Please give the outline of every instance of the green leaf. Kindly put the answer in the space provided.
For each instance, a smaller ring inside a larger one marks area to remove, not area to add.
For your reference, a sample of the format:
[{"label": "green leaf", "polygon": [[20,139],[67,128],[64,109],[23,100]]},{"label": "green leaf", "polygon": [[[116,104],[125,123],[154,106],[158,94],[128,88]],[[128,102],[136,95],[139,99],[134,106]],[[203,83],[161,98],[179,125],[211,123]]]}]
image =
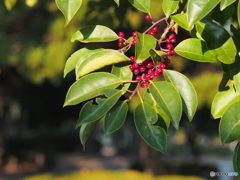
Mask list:
[{"label": "green leaf", "polygon": [[193,38],[189,38],[179,43],[175,48],[176,53],[179,54],[179,55],[192,60],[203,62],[212,62],[210,63],[216,62],[216,59],[214,55],[209,51],[205,42],[200,40],[201,39]]},{"label": "green leaf", "polygon": [[160,122],[159,124],[162,124],[158,126],[162,127],[166,132],[170,124],[170,119],[167,115],[160,107],[156,102],[152,95],[149,91],[150,90],[146,90],[143,95],[143,98],[144,102],[145,102],[152,106],[159,116],[157,120],[157,122],[152,122],[153,124],[157,124],[155,123]]},{"label": "green leaf", "polygon": [[18,1],[16,0],[4,0],[5,8],[6,6],[7,10],[12,10],[12,9],[16,3]]},{"label": "green leaf", "polygon": [[114,0],[118,7],[119,7],[119,0]]},{"label": "green leaf", "polygon": [[220,6],[221,12],[223,10],[230,5],[236,1],[237,0],[221,0]]},{"label": "green leaf", "polygon": [[188,78],[182,74],[178,72],[170,70],[164,70],[164,76],[167,81],[173,84],[180,94],[182,99],[182,101],[183,109],[187,116],[190,122],[193,118],[197,109],[197,107],[198,101],[196,92],[192,84]]},{"label": "green leaf", "polygon": [[149,50],[151,49],[155,49],[156,43],[156,39],[152,36],[147,34],[137,33],[137,36],[135,48],[135,52],[136,62],[141,62],[145,60],[150,57],[150,55]]},{"label": "green leaf", "polygon": [[157,65],[161,63],[162,56],[166,56],[166,53],[162,51],[154,50],[156,49],[150,49],[149,52],[152,59],[156,66]]},{"label": "green leaf", "polygon": [[[85,104],[82,108],[80,112],[79,117],[77,122],[76,127],[77,128],[83,124],[93,122],[99,119],[105,115],[116,103],[120,97],[121,95],[121,91],[113,89],[103,89],[105,90],[101,91],[101,94],[105,94],[107,97],[108,98],[96,98],[96,103],[93,103],[93,101],[90,101]],[[97,106],[96,104],[97,102]]]},{"label": "green leaf", "polygon": [[169,16],[177,11],[179,7],[178,4],[179,4],[179,0],[163,0],[162,6],[164,14],[167,16],[165,17],[169,17]]},{"label": "green leaf", "polygon": [[88,56],[95,52],[103,50],[102,48],[83,48],[75,52],[67,59],[64,70],[64,76],[65,78],[67,74],[74,69],[77,63],[81,58],[82,56],[86,57],[86,55]]},{"label": "green leaf", "polygon": [[[111,73],[115,75],[122,81],[131,81],[133,76],[133,74],[131,70],[129,69],[129,65],[125,66],[121,66],[121,63],[113,65]],[[131,84],[129,83],[124,83],[121,88],[121,90],[127,90]],[[123,94],[127,91],[123,91],[122,94]]]},{"label": "green leaf", "polygon": [[70,105],[74,105],[84,101],[95,97],[100,95],[101,94],[100,92],[104,89],[116,88],[118,86],[122,83],[120,79],[114,75],[109,73],[103,72],[96,72],[98,73],[93,73],[85,76],[80,79],[73,84],[72,85],[69,89],[67,93],[65,101],[64,106]]},{"label": "green leaf", "polygon": [[229,107],[229,106],[238,101],[240,101],[240,95],[237,93],[236,93],[234,88],[233,85],[231,85],[226,87],[217,93],[213,100],[212,104],[211,111],[212,116],[214,119],[222,117],[222,116],[224,113]]},{"label": "green leaf", "polygon": [[225,29],[215,23],[209,21],[203,20],[205,21],[199,22],[196,25],[196,27],[197,31],[205,41],[207,44],[208,49],[213,50],[215,51],[212,51],[220,61],[226,64],[230,64],[234,62],[237,51],[233,40]]},{"label": "green leaf", "polygon": [[60,10],[63,14],[65,18],[65,26],[67,26],[69,22],[70,22],[73,17],[77,12],[81,6],[82,2],[82,0],[55,0],[56,2],[56,4]]},{"label": "green leaf", "polygon": [[111,50],[103,49],[102,50],[93,52],[92,54],[84,56],[81,57],[77,64],[75,69],[76,75],[77,79],[78,78],[96,70],[97,70],[105,66],[110,65],[121,62],[130,60],[129,59],[129,58],[123,54],[115,50]]},{"label": "green leaf", "polygon": [[160,127],[155,127],[157,126],[152,125],[152,122],[156,122],[158,117],[157,118],[157,114],[155,111],[151,106],[146,103],[142,102],[136,108],[134,112],[134,121],[138,132],[147,144],[153,148],[164,153],[166,153],[166,134],[164,130]]},{"label": "green leaf", "polygon": [[179,123],[182,113],[182,105],[181,98],[178,92],[175,87],[171,84],[167,82],[162,82],[151,82],[149,88],[150,91],[152,95],[157,103],[161,108],[167,115],[171,120],[175,128],[178,129]]},{"label": "green leaf", "polygon": [[240,0],[238,3],[237,10],[237,14],[238,24],[240,27]]},{"label": "green leaf", "polygon": [[187,12],[188,26],[191,27],[198,21],[204,18],[207,14],[211,12],[211,10],[221,1],[219,0],[190,0],[188,1]]},{"label": "green leaf", "polygon": [[238,66],[236,66],[235,73],[233,77],[234,84],[234,88],[235,87],[238,94],[240,94],[240,67]]},{"label": "green leaf", "polygon": [[147,0],[148,1],[144,0],[129,0],[130,3],[137,9],[141,11],[149,14],[150,16],[150,13],[151,1]]},{"label": "green leaf", "polygon": [[232,5],[231,5],[227,7],[222,11],[220,9],[220,5],[216,6],[211,13],[210,18],[211,18],[215,21],[217,21],[223,23],[229,19],[229,17],[230,19],[232,15],[235,14],[235,9],[236,9],[233,3]]},{"label": "green leaf", "polygon": [[220,121],[219,129],[221,140],[223,144],[230,143],[240,138],[240,130],[239,132],[240,126],[240,112],[239,114],[240,106],[240,101],[233,103],[225,112],[222,117]]},{"label": "green leaf", "polygon": [[92,132],[93,130],[96,126],[100,120],[97,121],[96,121],[89,123],[83,124],[80,129],[79,135],[81,143],[83,145],[84,151],[85,149],[85,145],[88,138]]},{"label": "green leaf", "polygon": [[189,31],[192,29],[188,26],[188,22],[186,13],[179,13],[181,14],[177,14],[170,17],[178,24],[178,25],[187,30]]},{"label": "green leaf", "polygon": [[110,111],[106,114],[104,122],[104,130],[106,135],[110,134],[114,132],[120,128],[124,123],[125,121],[128,109],[128,106],[126,101],[120,101],[116,103]]},{"label": "green leaf", "polygon": [[105,42],[114,41],[118,39],[119,39],[118,35],[112,30],[110,28],[100,25],[92,25],[83,28],[79,30],[72,36],[71,41],[73,42],[77,40],[84,43],[97,42]]},{"label": "green leaf", "polygon": [[238,179],[240,179],[240,142],[238,142],[234,150],[233,157],[233,165],[234,171],[238,173]]}]

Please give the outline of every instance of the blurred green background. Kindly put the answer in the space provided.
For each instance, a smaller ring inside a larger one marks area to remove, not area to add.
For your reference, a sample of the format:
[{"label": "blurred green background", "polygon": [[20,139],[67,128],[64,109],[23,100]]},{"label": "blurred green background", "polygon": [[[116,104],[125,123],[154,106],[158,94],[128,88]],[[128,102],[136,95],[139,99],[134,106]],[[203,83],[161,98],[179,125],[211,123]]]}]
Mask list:
[{"label": "blurred green background", "polygon": [[[101,24],[109,27],[118,32],[122,31],[129,37],[133,31],[143,32],[151,24],[144,20],[144,14],[136,10],[126,1],[121,1],[119,9],[113,1],[89,0],[84,0],[82,6],[77,14],[67,27],[64,27],[64,17],[56,6],[54,0],[18,0],[11,10],[7,10],[4,1],[0,2],[0,140],[0,179],[18,179],[32,175],[46,173],[55,173],[60,175],[81,170],[103,169],[114,170],[136,170],[146,172],[153,175],[175,174],[192,175],[208,178],[210,171],[232,171],[231,159],[234,143],[222,146],[218,137],[218,126],[219,120],[213,120],[210,116],[210,104],[218,89],[218,85],[221,80],[222,72],[219,64],[201,63],[190,61],[177,56],[172,57],[169,68],[183,73],[191,80],[197,91],[199,99],[199,107],[193,122],[189,123],[184,115],[181,121],[181,125],[178,131],[170,126],[168,140],[168,155],[164,155],[150,148],[141,140],[134,127],[132,113],[128,115],[126,123],[119,131],[109,136],[104,136],[101,124],[94,130],[87,143],[85,153],[82,149],[75,124],[82,104],[76,106],[62,108],[66,92],[75,79],[72,72],[63,80],[63,68],[68,57],[75,51],[83,47],[90,46],[109,48],[117,48],[117,42],[100,44],[86,44],[70,41],[72,35],[79,29],[87,25]],[[153,21],[164,16],[161,7],[162,0],[152,0]],[[184,31],[179,28],[178,42],[190,36]],[[162,23],[159,27],[161,33],[166,24]],[[55,176],[55,180],[62,179]],[[127,55],[132,55],[132,50]],[[16,0],[5,0],[11,2]],[[133,101],[131,107],[135,106]]]}]

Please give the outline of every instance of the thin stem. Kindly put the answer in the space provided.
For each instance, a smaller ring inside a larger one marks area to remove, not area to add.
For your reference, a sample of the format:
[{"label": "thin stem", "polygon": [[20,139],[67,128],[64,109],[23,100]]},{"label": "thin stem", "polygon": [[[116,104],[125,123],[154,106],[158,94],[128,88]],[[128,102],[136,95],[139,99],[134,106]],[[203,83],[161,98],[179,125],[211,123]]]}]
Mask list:
[{"label": "thin stem", "polygon": [[158,44],[160,48],[161,43],[164,42],[164,38],[165,39],[168,32],[169,32],[170,28],[174,26],[174,23],[171,24],[166,28],[164,32],[161,36],[162,37],[158,40]]},{"label": "thin stem", "polygon": [[136,87],[132,93],[132,94],[129,98],[128,100],[130,100],[128,101],[132,100],[133,96],[137,93],[140,86],[140,82],[139,81]]},{"label": "thin stem", "polygon": [[130,49],[132,45],[132,43],[130,41],[129,44],[128,44],[124,47],[116,51],[122,52],[120,51],[126,51]]},{"label": "thin stem", "polygon": [[152,27],[151,25],[147,30],[142,33],[145,34],[149,31],[155,26],[159,23],[163,21],[167,21],[168,18],[164,17],[166,18],[163,18],[157,21],[152,23]]}]

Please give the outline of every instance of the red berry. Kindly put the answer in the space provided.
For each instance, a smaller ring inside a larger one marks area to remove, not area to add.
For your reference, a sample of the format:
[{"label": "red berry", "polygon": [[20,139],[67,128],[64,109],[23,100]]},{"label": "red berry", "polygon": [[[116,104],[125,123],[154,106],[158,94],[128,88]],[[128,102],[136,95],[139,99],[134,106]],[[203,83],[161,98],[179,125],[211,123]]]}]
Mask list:
[{"label": "red berry", "polygon": [[170,59],[166,59],[164,62],[166,65],[170,63],[172,61]]},{"label": "red berry", "polygon": [[175,27],[171,27],[170,29],[171,31],[175,31]]},{"label": "red berry", "polygon": [[153,67],[153,63],[147,63],[146,67],[148,68],[152,68]]},{"label": "red berry", "polygon": [[167,44],[166,47],[168,49],[172,49],[173,47],[173,45],[171,44]]},{"label": "red berry", "polygon": [[118,42],[121,43],[125,42],[124,38],[120,38],[119,37]]},{"label": "red berry", "polygon": [[158,72],[154,72],[153,75],[155,77],[159,76],[158,75]]},{"label": "red berry", "polygon": [[152,74],[154,72],[153,69],[149,69],[148,72],[148,74]]},{"label": "red berry", "polygon": [[151,75],[148,74],[144,75],[144,79],[147,80],[151,79],[150,78],[150,76]]},{"label": "red berry", "polygon": [[132,43],[134,45],[136,45],[136,40],[133,40]]},{"label": "red berry", "polygon": [[156,69],[157,74],[158,73],[162,72],[162,68],[158,67]]},{"label": "red berry", "polygon": [[160,64],[160,66],[158,66],[162,69],[163,69],[167,66],[164,64]]},{"label": "red berry", "polygon": [[135,62],[134,61],[133,66],[134,68],[138,68],[139,66],[139,64]]},{"label": "red berry", "polygon": [[178,40],[174,39],[169,40],[172,42],[170,43],[176,43],[176,41]]},{"label": "red berry", "polygon": [[120,37],[124,37],[126,35],[122,32],[119,32],[118,35]]},{"label": "red berry", "polygon": [[170,43],[171,41],[168,37],[166,40],[167,43]]},{"label": "red berry", "polygon": [[169,37],[169,39],[173,39],[175,36],[175,34],[170,34]]},{"label": "red berry", "polygon": [[176,51],[172,50],[170,51],[171,55],[174,55],[176,53],[174,52]]},{"label": "red berry", "polygon": [[138,36],[137,35],[137,32],[133,32],[132,35],[134,37]]},{"label": "red berry", "polygon": [[142,77],[141,76],[137,76],[136,79],[136,81],[141,81],[142,79]]},{"label": "red berry", "polygon": [[157,27],[153,27],[152,30],[153,32],[157,33],[158,32],[158,28]]},{"label": "red berry", "polygon": [[141,66],[140,65],[139,69],[142,73],[143,72],[146,70],[145,67]]},{"label": "red berry", "polygon": [[146,15],[145,18],[146,20],[150,20],[151,19],[150,15]]},{"label": "red berry", "polygon": [[123,43],[119,42],[118,45],[119,47],[123,46]]},{"label": "red berry", "polygon": [[146,81],[141,83],[141,87],[144,88],[148,87],[149,83],[149,81]]},{"label": "red berry", "polygon": [[154,36],[155,34],[156,33],[152,31],[148,33],[150,34],[148,35]]},{"label": "red berry", "polygon": [[150,75],[149,79],[150,77],[150,80],[154,79],[155,76],[154,75]]},{"label": "red berry", "polygon": [[166,51],[166,53],[169,57],[171,54],[172,56],[171,51]]},{"label": "red berry", "polygon": [[134,69],[133,72],[135,74],[139,74],[139,70],[138,69]]},{"label": "red berry", "polygon": [[129,67],[130,70],[133,70],[134,68],[133,64],[132,66],[131,64]]},{"label": "red berry", "polygon": [[135,57],[133,56],[131,56],[130,59],[131,62],[134,62],[135,61]]}]

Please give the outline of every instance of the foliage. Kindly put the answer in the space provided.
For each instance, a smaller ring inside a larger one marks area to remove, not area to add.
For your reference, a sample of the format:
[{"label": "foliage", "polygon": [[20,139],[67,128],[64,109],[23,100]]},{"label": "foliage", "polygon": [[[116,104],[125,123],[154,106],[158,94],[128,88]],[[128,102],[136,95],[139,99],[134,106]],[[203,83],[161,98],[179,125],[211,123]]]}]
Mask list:
[{"label": "foliage", "polygon": [[98,179],[101,180],[106,180],[110,179],[119,180],[138,180],[143,178],[147,180],[162,180],[166,179],[171,180],[202,180],[204,179],[192,176],[180,176],[174,175],[154,177],[148,174],[142,173],[135,171],[108,171],[98,170],[90,171],[86,170],[84,171],[76,172],[68,175],[62,176],[54,176],[50,174],[43,175],[30,177],[29,178],[25,178],[25,180],[51,180],[70,180],[68,179],[75,180],[81,179],[90,180]]},{"label": "foliage", "polygon": [[[68,59],[64,71],[65,75],[75,67],[76,82],[70,87],[65,100],[64,106],[73,105],[87,101],[81,110],[77,124],[80,129],[80,138],[84,147],[87,139],[95,124],[101,119],[105,122],[108,117],[115,113],[117,117],[112,124],[107,120],[104,127],[107,135],[110,129],[118,130],[123,123],[126,116],[127,108],[116,111],[116,106],[123,104],[127,105],[136,94],[140,100],[134,111],[134,121],[137,129],[142,138],[152,147],[166,154],[166,139],[169,121],[177,130],[183,111],[191,122],[197,109],[197,96],[193,86],[186,76],[178,72],[166,69],[171,60],[169,58],[176,54],[191,60],[206,63],[220,63],[224,72],[216,95],[212,103],[211,113],[213,118],[220,118],[219,133],[223,144],[230,143],[239,139],[240,135],[238,128],[240,119],[238,111],[240,107],[239,100],[240,86],[239,65],[240,61],[239,56],[240,43],[239,45],[240,2],[232,0],[190,0],[180,1],[164,0],[162,6],[165,17],[155,21],[151,20],[151,1],[137,0],[129,0],[130,5],[146,14],[145,19],[152,22],[148,29],[143,32],[133,32],[131,37],[126,37],[123,32],[115,33],[109,28],[101,25],[88,26],[81,29],[73,35],[72,41],[79,41],[84,43],[117,41],[118,49],[103,49],[99,48],[79,50]],[[55,0],[58,6],[64,15],[68,25],[81,5],[79,0],[77,5],[75,0],[67,1]],[[192,36],[178,43],[176,37],[180,28],[186,30]],[[161,23],[167,27],[161,33],[156,26]],[[239,161],[234,159],[234,169],[239,173]],[[129,49],[134,49],[135,55],[127,56]],[[101,69],[105,66],[111,66],[112,70],[110,73],[105,69]],[[121,7],[121,1],[115,0],[117,6]],[[238,157],[238,148],[236,148],[234,157]],[[140,89],[145,89],[141,94]],[[108,72],[95,72],[97,71],[106,71]]]}]

